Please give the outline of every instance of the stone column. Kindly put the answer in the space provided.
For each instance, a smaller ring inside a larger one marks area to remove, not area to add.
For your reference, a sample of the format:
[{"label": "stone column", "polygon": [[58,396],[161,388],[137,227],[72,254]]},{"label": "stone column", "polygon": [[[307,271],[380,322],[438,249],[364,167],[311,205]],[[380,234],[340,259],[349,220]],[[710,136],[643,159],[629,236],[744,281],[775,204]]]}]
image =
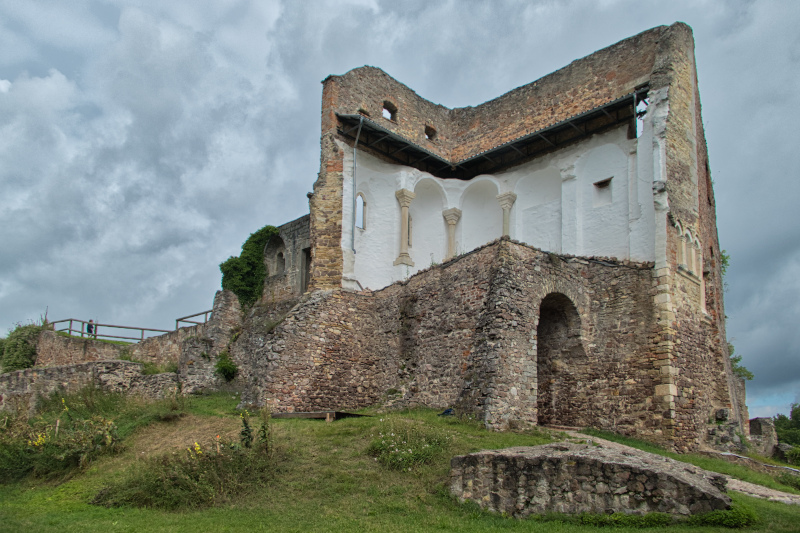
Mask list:
[{"label": "stone column", "polygon": [[457,208],[452,208],[443,211],[443,216],[448,224],[447,249],[447,254],[445,260],[449,260],[456,255],[455,230],[456,225],[462,214],[461,210]]},{"label": "stone column", "polygon": [[410,266],[415,266],[408,252],[409,232],[409,207],[411,202],[415,197],[415,193],[406,189],[401,189],[396,191],[395,195],[401,207],[401,232],[400,253],[398,257],[394,262],[394,266],[402,264]]},{"label": "stone column", "polygon": [[507,192],[496,196],[503,211],[503,225],[502,236],[510,236],[510,210],[518,196],[512,192]]}]

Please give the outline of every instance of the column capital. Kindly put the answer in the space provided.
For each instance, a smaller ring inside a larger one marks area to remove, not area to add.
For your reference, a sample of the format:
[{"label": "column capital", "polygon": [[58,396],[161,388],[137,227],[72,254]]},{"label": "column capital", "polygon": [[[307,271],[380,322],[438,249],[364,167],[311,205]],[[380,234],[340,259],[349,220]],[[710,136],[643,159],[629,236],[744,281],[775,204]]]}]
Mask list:
[{"label": "column capital", "polygon": [[503,210],[510,209],[513,205],[517,197],[515,193],[511,192],[508,192],[497,195],[496,197],[499,202],[501,207]]},{"label": "column capital", "polygon": [[461,217],[462,213],[461,209],[455,208],[449,208],[451,209],[444,210],[442,214],[448,224],[455,225]]},{"label": "column capital", "polygon": [[405,189],[400,189],[395,192],[395,195],[401,207],[409,207],[411,202],[415,197],[415,193],[409,190]]}]

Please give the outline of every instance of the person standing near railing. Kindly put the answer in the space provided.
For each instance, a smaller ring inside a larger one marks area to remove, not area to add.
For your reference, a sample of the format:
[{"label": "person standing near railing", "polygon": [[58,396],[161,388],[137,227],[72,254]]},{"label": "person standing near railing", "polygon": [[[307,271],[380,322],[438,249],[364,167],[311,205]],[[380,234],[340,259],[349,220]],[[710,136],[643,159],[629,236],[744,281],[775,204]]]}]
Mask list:
[{"label": "person standing near railing", "polygon": [[93,320],[94,319],[90,319],[86,327],[88,336],[90,337],[94,337],[95,330],[95,326]]}]

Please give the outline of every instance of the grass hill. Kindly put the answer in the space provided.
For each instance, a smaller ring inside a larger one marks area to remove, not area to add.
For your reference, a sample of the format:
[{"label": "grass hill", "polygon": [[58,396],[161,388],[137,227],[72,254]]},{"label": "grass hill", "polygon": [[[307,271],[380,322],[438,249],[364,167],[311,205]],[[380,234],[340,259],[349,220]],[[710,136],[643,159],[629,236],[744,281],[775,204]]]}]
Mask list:
[{"label": "grass hill", "polygon": [[[581,518],[554,516],[521,521],[480,511],[475,505],[457,503],[448,494],[449,459],[453,455],[489,448],[542,444],[554,438],[543,432],[499,433],[486,431],[478,422],[443,416],[425,409],[387,413],[361,411],[368,416],[327,422],[319,420],[288,419],[270,420],[262,434],[258,413],[247,415],[236,410],[237,396],[230,393],[144,404],[128,398],[85,391],[77,395],[47,400],[38,416],[23,428],[10,416],[0,420],[0,531],[116,532],[329,531],[483,531],[597,531],[598,527],[581,523]],[[732,493],[736,507],[753,509],[760,520],[746,531],[800,531],[800,507],[758,500]],[[721,527],[682,524],[646,529],[652,531],[727,531]],[[86,457],[73,461],[73,467],[58,468],[58,456],[78,447]],[[92,435],[80,441],[89,421],[96,420]],[[716,469],[712,459],[696,457],[704,468]],[[29,431],[21,449],[12,447],[23,431]],[[30,458],[47,448],[55,458]],[[116,505],[126,499],[150,508]],[[58,447],[59,439],[69,439],[70,445]],[[60,437],[51,435],[58,420]],[[718,470],[732,466],[719,460]],[[793,491],[770,478],[774,486]],[[749,477],[745,469],[733,475]],[[624,526],[616,531],[634,530]]]}]

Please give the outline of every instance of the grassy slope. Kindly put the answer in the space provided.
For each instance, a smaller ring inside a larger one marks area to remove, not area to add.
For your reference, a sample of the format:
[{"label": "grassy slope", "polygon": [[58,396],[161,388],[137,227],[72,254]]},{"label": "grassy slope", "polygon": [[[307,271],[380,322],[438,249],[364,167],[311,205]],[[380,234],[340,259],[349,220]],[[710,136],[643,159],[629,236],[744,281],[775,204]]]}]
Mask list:
[{"label": "grassy slope", "polygon": [[[126,469],[136,465],[137,457],[158,451],[177,453],[195,440],[210,441],[217,432],[233,437],[238,430],[238,418],[234,410],[236,398],[217,396],[192,401],[189,416],[168,422],[157,422],[136,431],[124,453],[99,460],[86,471],[61,485],[30,482],[0,486],[0,531],[49,531],[70,532],[159,531],[190,532],[217,531],[444,531],[597,531],[593,528],[560,522],[520,521],[480,512],[474,506],[457,504],[446,494],[450,455],[489,448],[539,444],[547,440],[540,434],[489,433],[474,424],[438,418],[430,410],[393,415],[417,418],[441,427],[454,436],[452,449],[432,465],[410,472],[389,471],[363,452],[382,425],[380,416],[341,420],[331,424],[315,420],[274,420],[273,425],[279,465],[275,480],[266,487],[257,487],[230,507],[175,513],[136,509],[106,509],[87,504],[106,481],[117,478]],[[735,500],[753,507],[763,519],[756,531],[799,531],[800,508],[733,495]],[[726,531],[712,528],[673,527],[647,531]]]}]

